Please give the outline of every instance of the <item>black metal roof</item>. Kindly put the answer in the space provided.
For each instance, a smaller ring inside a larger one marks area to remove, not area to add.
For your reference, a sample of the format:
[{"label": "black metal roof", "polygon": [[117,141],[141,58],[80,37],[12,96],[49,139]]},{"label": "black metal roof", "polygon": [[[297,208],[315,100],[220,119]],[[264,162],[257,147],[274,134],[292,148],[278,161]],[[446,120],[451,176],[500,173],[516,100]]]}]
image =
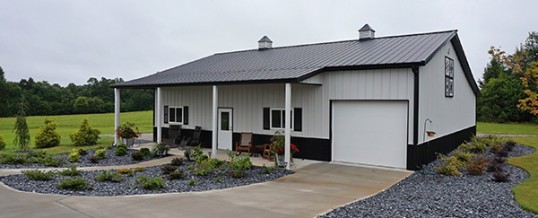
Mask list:
[{"label": "black metal roof", "polygon": [[[297,82],[307,78],[326,69],[351,68],[382,68],[386,66],[408,66],[425,65],[442,46],[451,40],[457,39],[459,48],[456,48],[456,52],[460,51],[464,58],[463,50],[459,41],[456,30],[386,37],[380,37],[365,41],[353,40],[291,46],[279,47],[263,50],[256,49],[215,54],[207,57],[147,76],[122,83],[114,84],[113,87],[146,87],[190,85],[233,83],[278,82],[282,81]],[[466,59],[460,63],[468,65],[463,67],[471,77],[472,83],[477,88]]]}]

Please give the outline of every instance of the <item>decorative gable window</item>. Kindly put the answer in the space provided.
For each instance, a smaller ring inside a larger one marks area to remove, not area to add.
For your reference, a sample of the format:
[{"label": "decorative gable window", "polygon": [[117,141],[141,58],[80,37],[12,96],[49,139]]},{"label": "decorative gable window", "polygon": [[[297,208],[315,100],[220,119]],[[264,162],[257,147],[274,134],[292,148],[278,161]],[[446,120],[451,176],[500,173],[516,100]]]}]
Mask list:
[{"label": "decorative gable window", "polygon": [[453,97],[454,95],[454,60],[448,57],[445,57],[445,97]]}]

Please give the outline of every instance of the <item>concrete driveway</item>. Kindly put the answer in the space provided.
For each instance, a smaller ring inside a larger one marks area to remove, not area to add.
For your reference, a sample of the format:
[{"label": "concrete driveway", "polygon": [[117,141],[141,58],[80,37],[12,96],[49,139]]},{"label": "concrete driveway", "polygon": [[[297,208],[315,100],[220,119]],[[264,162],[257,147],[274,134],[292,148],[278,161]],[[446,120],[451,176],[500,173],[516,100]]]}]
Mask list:
[{"label": "concrete driveway", "polygon": [[90,197],[49,195],[28,193],[12,190],[4,185],[0,186],[0,217],[153,217],[293,217],[313,217],[345,204],[370,196],[388,188],[412,173],[405,171],[341,165],[325,163],[316,163],[297,169],[296,173],[274,181],[229,189],[203,192],[137,196],[107,197]]}]

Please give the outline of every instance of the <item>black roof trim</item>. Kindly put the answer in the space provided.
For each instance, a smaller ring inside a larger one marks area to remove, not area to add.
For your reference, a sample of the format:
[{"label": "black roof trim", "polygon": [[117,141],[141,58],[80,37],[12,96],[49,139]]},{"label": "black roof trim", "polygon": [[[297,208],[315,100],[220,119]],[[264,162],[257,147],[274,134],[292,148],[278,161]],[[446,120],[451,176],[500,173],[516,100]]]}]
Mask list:
[{"label": "black roof trim", "polygon": [[452,37],[451,41],[453,45],[459,61],[461,66],[462,66],[464,73],[468,82],[476,96],[480,96],[481,94],[480,90],[474,78],[469,64],[465,54],[463,50],[463,47],[459,38],[456,34]]}]

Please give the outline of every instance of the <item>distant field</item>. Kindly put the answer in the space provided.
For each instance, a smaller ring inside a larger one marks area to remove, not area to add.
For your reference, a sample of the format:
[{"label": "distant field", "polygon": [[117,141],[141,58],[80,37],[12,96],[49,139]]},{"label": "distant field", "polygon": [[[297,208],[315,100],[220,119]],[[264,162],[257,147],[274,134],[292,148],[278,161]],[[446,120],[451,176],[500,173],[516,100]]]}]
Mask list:
[{"label": "distant field", "polygon": [[534,124],[522,123],[496,123],[478,122],[477,127],[477,132],[479,133],[492,134],[515,134],[534,135],[538,135],[538,125]]},{"label": "distant field", "polygon": [[[77,131],[83,119],[87,118],[92,127],[100,130],[102,134],[113,134],[114,130],[114,113],[107,113],[105,114],[92,114],[70,115],[46,116],[35,116],[27,117],[27,122],[29,127],[31,138],[31,146],[34,146],[34,138],[46,118],[53,120],[57,126],[57,131],[61,136],[61,147],[48,149],[52,153],[60,152],[66,149],[62,147],[70,147],[71,142],[69,135]],[[140,112],[131,112],[121,113],[120,117],[121,123],[128,122],[132,122],[136,124],[141,132],[152,132],[153,119],[152,118],[152,111],[142,111]],[[16,118],[12,117],[13,118],[0,118],[0,135],[2,135],[7,145],[6,150],[13,150],[17,149],[11,144],[14,138],[14,133],[12,132]],[[113,142],[113,137],[101,137],[99,144],[102,145],[109,145]]]}]

